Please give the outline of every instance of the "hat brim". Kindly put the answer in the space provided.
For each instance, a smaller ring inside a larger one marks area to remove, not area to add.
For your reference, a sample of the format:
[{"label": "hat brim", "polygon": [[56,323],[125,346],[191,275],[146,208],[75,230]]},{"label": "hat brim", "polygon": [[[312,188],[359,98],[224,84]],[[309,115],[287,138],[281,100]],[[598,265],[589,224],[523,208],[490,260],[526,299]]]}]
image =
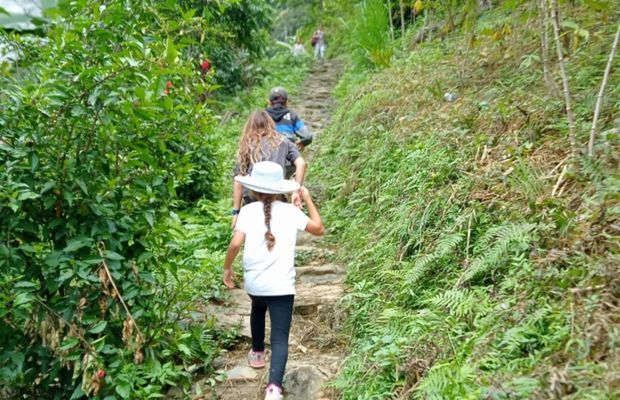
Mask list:
[{"label": "hat brim", "polygon": [[276,185],[265,186],[258,183],[250,176],[236,176],[234,179],[239,182],[244,186],[249,189],[256,192],[268,194],[279,194],[290,193],[299,190],[300,186],[298,183],[290,180],[284,180],[280,182]]}]

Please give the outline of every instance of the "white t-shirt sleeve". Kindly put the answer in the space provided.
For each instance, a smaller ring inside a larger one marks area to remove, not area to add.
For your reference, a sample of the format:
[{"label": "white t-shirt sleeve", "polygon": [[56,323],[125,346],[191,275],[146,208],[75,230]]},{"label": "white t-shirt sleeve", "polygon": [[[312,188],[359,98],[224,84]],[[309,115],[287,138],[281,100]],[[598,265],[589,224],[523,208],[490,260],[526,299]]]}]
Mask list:
[{"label": "white t-shirt sleeve", "polygon": [[251,228],[250,226],[251,222],[251,216],[249,215],[247,207],[242,207],[240,211],[235,225],[234,230],[237,230],[247,235]]},{"label": "white t-shirt sleeve", "polygon": [[302,231],[304,231],[309,221],[309,217],[305,214],[298,208],[294,206],[292,207],[293,211],[291,217],[291,221],[293,221],[297,230]]}]

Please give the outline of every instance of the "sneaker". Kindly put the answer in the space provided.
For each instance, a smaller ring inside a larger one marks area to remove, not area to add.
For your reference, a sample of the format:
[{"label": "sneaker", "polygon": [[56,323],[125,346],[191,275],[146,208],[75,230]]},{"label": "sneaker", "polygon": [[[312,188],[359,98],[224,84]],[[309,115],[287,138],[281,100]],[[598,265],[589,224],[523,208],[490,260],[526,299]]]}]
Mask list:
[{"label": "sneaker", "polygon": [[263,368],[265,365],[265,351],[259,352],[257,352],[253,350],[251,350],[248,354],[248,361],[249,365],[253,368]]},{"label": "sneaker", "polygon": [[282,393],[282,389],[275,384],[272,383],[267,386],[266,391],[265,400],[282,400],[283,398]]}]

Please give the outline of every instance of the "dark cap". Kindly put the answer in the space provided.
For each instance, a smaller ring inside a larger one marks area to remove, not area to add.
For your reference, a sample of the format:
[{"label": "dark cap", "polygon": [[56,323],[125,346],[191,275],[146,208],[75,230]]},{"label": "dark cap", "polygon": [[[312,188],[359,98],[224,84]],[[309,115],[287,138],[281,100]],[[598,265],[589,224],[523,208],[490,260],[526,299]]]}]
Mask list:
[{"label": "dark cap", "polygon": [[269,101],[272,103],[283,103],[287,101],[288,99],[288,95],[286,91],[283,87],[275,87],[273,88],[272,88],[269,94]]}]

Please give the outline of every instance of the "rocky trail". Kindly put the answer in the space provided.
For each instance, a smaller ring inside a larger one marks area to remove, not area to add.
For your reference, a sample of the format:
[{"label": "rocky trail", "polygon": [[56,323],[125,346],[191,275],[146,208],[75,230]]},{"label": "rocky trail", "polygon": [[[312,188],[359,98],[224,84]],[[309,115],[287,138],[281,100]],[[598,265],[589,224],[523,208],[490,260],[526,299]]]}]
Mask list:
[{"label": "rocky trail", "polygon": [[[305,232],[298,235],[296,258],[297,284],[293,320],[289,342],[289,355],[284,382],[285,399],[304,400],[330,399],[329,390],[323,385],[337,373],[341,365],[344,340],[339,331],[341,320],[336,306],[337,300],[343,295],[344,267],[333,263],[333,253],[322,244],[323,239],[313,237]],[[232,298],[228,304],[212,307],[218,323],[227,326],[240,326],[242,339],[219,360],[217,366],[223,373],[224,379],[215,387],[215,393],[194,398],[229,400],[248,400],[263,399],[268,377],[269,357],[269,322],[267,322],[267,366],[262,369],[251,369],[247,362],[247,354],[250,349],[250,329],[249,322],[250,300],[242,287],[229,292]],[[297,96],[293,96],[290,105],[311,128],[316,135],[313,143],[304,156],[307,160],[312,158],[311,152],[319,147],[321,131],[329,122],[331,106],[330,93],[338,79],[340,68],[338,62],[328,61],[314,66]],[[312,174],[312,165],[310,161],[309,174]]]}]

